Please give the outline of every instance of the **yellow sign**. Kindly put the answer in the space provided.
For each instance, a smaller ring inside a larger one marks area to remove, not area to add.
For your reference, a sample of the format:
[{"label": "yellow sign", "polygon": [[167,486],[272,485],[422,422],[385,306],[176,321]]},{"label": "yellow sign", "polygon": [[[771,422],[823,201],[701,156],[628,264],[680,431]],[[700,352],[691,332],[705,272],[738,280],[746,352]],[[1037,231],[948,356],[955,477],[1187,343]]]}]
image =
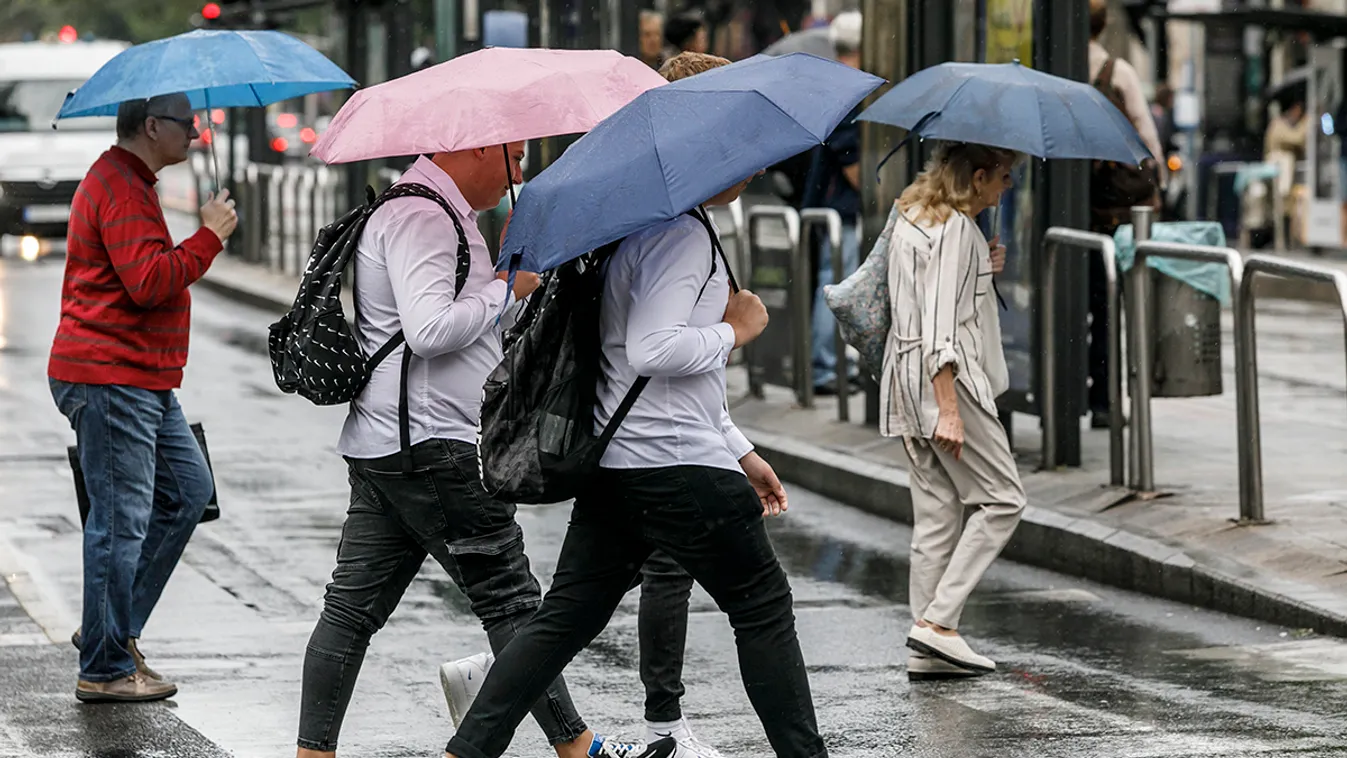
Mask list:
[{"label": "yellow sign", "polygon": [[986,0],[986,40],[985,63],[1007,63],[1017,59],[1026,67],[1033,67],[1033,10],[1034,0]]}]

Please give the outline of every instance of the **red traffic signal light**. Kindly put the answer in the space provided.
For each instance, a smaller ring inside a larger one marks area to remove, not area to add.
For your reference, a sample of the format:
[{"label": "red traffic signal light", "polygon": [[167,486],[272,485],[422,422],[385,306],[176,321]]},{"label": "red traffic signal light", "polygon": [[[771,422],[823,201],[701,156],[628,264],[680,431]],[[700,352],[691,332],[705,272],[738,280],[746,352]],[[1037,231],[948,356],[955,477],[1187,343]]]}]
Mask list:
[{"label": "red traffic signal light", "polygon": [[61,28],[58,33],[58,39],[64,43],[74,43],[78,38],[78,33],[74,26],[66,25]]},{"label": "red traffic signal light", "polygon": [[209,20],[215,20],[220,18],[221,14],[221,8],[219,4],[213,2],[205,4],[202,8],[201,13],[202,18]]}]

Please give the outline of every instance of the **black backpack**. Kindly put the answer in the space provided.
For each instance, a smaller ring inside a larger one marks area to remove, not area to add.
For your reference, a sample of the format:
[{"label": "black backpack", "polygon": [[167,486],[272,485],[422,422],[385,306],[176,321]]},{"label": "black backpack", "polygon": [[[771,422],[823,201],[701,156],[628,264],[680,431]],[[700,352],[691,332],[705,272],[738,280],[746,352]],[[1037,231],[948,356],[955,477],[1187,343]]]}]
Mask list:
[{"label": "black backpack", "polygon": [[[367,221],[383,203],[397,198],[418,197],[435,201],[452,220],[458,237],[456,293],[462,293],[470,270],[470,252],[461,222],[445,200],[431,188],[415,183],[396,184],[376,197],[372,189],[367,187],[367,201],[319,231],[291,310],[269,328],[268,349],[276,383],[284,393],[296,393],[319,406],[351,402],[359,396],[374,370],[390,353],[406,341],[401,329],[371,356],[366,355],[345,316],[340,298],[343,273],[352,261]],[[406,393],[406,377],[412,351],[403,350],[399,418],[404,456],[410,450],[409,417]],[[351,266],[352,291],[355,287],[355,265]]]},{"label": "black backpack", "polygon": [[[570,500],[595,473],[611,439],[650,379],[638,376],[600,435],[594,434],[597,387],[601,372],[600,308],[605,276],[605,264],[621,243],[620,239],[550,271],[514,325],[503,334],[504,359],[486,381],[482,417],[480,452],[484,487],[495,497],[515,503],[546,504]],[[713,276],[718,256],[730,273],[732,289],[738,289],[717,237],[703,211],[689,212],[706,226],[711,242]]]}]

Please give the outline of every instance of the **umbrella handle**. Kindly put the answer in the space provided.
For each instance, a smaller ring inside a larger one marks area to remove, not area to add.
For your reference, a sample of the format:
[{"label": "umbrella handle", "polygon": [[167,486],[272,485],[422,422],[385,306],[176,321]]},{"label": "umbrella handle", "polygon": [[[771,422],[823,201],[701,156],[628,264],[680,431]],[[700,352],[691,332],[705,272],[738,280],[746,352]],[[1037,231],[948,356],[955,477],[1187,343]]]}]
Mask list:
[{"label": "umbrella handle", "polygon": [[878,164],[876,168],[876,179],[877,183],[882,183],[880,177],[880,172],[889,159],[911,140],[914,135],[919,136],[919,131],[935,118],[940,115],[940,111],[935,111],[926,114],[909,130],[907,134]]},{"label": "umbrella handle", "polygon": [[206,121],[211,137],[209,146],[211,154],[214,186],[213,190],[214,194],[218,194],[220,190],[220,185],[218,159],[216,148],[216,139],[217,133],[214,127],[209,99],[209,89],[204,90],[205,100]]},{"label": "umbrella handle", "polygon": [[511,201],[511,209],[513,209],[517,202],[512,173],[512,162],[506,145],[502,144],[502,151],[505,161],[507,171],[506,175],[509,194]]}]

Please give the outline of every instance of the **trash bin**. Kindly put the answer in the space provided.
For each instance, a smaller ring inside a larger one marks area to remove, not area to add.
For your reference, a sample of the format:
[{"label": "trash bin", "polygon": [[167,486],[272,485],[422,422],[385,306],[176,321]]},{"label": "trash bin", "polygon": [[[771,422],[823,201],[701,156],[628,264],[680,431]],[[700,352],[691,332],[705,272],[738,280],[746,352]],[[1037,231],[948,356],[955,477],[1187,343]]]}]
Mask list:
[{"label": "trash bin", "polygon": [[1221,305],[1218,299],[1196,289],[1185,282],[1156,270],[1151,270],[1152,397],[1196,397],[1222,394],[1222,354]]}]

